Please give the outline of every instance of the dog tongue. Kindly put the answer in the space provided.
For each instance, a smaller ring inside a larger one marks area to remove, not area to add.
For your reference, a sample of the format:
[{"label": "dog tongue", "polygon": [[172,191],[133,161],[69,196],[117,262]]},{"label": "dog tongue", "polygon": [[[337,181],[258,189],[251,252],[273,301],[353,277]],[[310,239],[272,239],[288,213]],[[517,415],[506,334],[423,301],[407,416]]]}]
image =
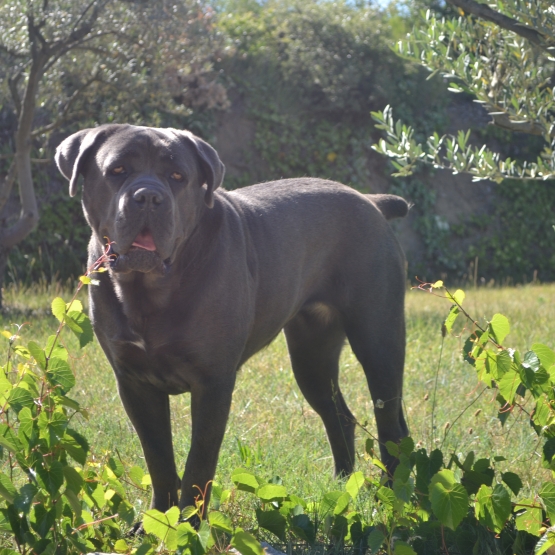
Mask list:
[{"label": "dog tongue", "polygon": [[138,247],[150,251],[155,251],[156,247],[153,238],[151,234],[147,229],[137,236],[132,244],[132,246]]}]

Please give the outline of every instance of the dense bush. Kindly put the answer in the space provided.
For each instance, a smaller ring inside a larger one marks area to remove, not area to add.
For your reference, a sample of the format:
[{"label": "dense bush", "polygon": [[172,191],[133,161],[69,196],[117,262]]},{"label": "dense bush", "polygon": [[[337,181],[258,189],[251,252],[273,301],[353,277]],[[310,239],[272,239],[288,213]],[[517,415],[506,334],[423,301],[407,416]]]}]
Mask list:
[{"label": "dense bush", "polygon": [[[540,257],[550,245],[552,188],[544,184],[515,185],[510,183],[496,186],[494,206],[487,217],[472,218],[447,230],[438,227],[434,191],[429,187],[430,173],[425,169],[410,178],[392,180],[390,166],[370,149],[379,136],[369,113],[390,103],[395,106],[395,115],[419,130],[421,140],[436,130],[444,130],[449,122],[446,109],[449,99],[443,81],[407,64],[392,52],[389,45],[411,27],[411,12],[380,11],[365,3],[282,0],[259,3],[254,0],[227,0],[216,6],[216,14],[205,20],[188,21],[187,37],[197,45],[197,51],[184,53],[183,68],[174,56],[163,71],[164,56],[150,57],[139,76],[122,72],[136,98],[128,103],[120,89],[95,85],[83,96],[78,107],[84,115],[65,124],[47,139],[38,140],[36,158],[51,157],[56,144],[66,135],[84,126],[114,121],[187,128],[210,141],[214,138],[219,110],[227,106],[227,95],[254,125],[254,144],[248,150],[244,172],[227,175],[225,187],[234,188],[265,180],[305,175],[335,179],[367,192],[376,182],[414,202],[411,224],[423,243],[425,253],[411,263],[411,275],[439,275],[445,271],[454,278],[461,278],[468,270],[469,262],[480,258],[480,275],[501,281],[510,276],[516,281],[529,280],[536,269],[542,281],[555,279],[555,262],[552,257]],[[66,196],[66,185],[52,165],[36,164],[35,173],[41,212],[40,227],[11,253],[7,279],[30,282],[43,278],[65,280],[82,272],[88,235],[78,201]],[[66,86],[79,82],[79,71],[90,71],[89,60],[81,67],[73,63],[64,68]],[[453,239],[471,236],[479,228],[483,240],[463,249],[452,249]],[[508,155],[517,157],[536,146],[515,140]],[[162,78],[171,90],[164,91],[164,107],[151,96]],[[46,124],[54,117],[55,107],[46,101],[38,117]],[[9,126],[15,122],[4,107],[2,121]],[[499,142],[498,137],[479,130],[486,139]],[[10,139],[7,134],[1,137],[5,152]],[[156,63],[158,68],[153,74],[148,65]]]}]

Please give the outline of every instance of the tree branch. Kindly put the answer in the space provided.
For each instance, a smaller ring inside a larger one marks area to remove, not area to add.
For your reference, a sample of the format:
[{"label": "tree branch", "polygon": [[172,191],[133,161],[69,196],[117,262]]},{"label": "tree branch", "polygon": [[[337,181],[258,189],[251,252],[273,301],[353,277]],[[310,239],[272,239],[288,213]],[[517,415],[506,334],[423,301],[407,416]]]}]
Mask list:
[{"label": "tree branch", "polygon": [[448,3],[464,11],[482,19],[492,22],[502,28],[513,32],[528,40],[529,42],[542,49],[548,51],[549,47],[553,47],[552,42],[542,33],[535,29],[522,24],[516,20],[492,9],[488,6],[472,0],[447,0]]},{"label": "tree branch", "polygon": [[499,127],[515,132],[519,132],[529,134],[545,137],[548,133],[542,125],[534,121],[512,121],[507,114],[489,114],[493,119],[492,124]]},{"label": "tree branch", "polygon": [[53,122],[47,125],[40,128],[36,129],[30,134],[32,138],[42,135],[41,134],[49,132],[57,128],[63,124],[66,120],[67,113],[78,96],[87,88],[94,82],[99,80],[98,77],[97,73],[74,92],[67,102],[62,110],[61,109],[60,117]]},{"label": "tree branch", "polygon": [[8,77],[8,86],[13,100],[16,113],[19,117],[22,108],[21,103],[21,99],[17,87],[18,83],[22,76],[22,71],[20,71],[13,77]]},{"label": "tree branch", "polygon": [[13,159],[10,165],[6,176],[0,188],[0,212],[2,211],[8,200],[15,181],[15,162]]}]

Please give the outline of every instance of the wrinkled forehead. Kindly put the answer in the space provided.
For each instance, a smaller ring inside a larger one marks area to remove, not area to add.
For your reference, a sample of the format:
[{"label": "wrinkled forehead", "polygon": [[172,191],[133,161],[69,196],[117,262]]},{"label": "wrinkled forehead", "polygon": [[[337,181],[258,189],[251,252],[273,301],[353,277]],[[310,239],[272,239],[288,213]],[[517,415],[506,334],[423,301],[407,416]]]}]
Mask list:
[{"label": "wrinkled forehead", "polygon": [[153,128],[133,126],[116,133],[100,146],[96,154],[97,163],[102,167],[108,167],[118,163],[135,162],[143,164],[154,165],[158,163],[168,163],[181,164],[195,161],[191,149],[187,147],[186,142],[170,129]]}]

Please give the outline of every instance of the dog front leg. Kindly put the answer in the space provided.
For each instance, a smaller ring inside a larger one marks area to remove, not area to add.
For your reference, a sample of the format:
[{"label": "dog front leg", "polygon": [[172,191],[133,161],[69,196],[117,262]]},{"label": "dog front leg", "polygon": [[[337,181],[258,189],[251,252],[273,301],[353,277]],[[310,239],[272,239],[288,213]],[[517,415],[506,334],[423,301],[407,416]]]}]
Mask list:
[{"label": "dog front leg", "polygon": [[176,469],[172,441],[169,396],[153,387],[138,383],[128,379],[118,377],[118,390],[123,405],[139,437],[145,457],[147,467],[151,477],[153,490],[151,504],[151,508],[164,512],[170,507],[178,504],[178,491],[180,482]]},{"label": "dog front leg", "polygon": [[213,380],[207,379],[194,386],[191,391],[192,435],[191,446],[187,460],[182,485],[180,504],[181,508],[195,505],[195,499],[203,498],[202,516],[206,515],[210,497],[211,483],[215,474],[219,452],[224,435],[229,414],[235,380],[235,372],[223,379]]}]

